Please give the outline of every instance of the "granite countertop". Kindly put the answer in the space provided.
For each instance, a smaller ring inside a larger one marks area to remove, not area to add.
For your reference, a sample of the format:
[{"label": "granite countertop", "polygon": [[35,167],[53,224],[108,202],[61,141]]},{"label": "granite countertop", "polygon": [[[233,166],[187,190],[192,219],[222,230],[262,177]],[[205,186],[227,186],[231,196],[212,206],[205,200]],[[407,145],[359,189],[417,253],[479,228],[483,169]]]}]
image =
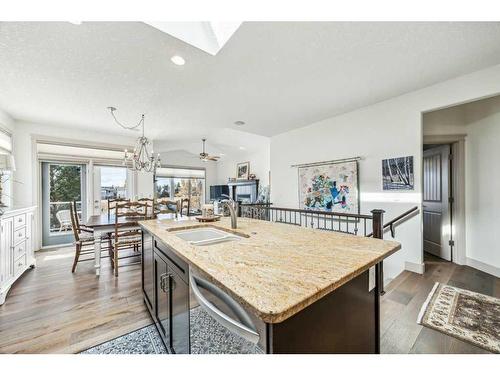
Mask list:
[{"label": "granite countertop", "polygon": [[329,232],[290,225],[238,217],[238,229],[233,231],[246,236],[237,241],[226,242],[205,246],[195,246],[175,236],[175,228],[199,226],[210,226],[231,231],[230,218],[223,218],[217,223],[199,223],[194,220],[149,220],[140,222],[141,226],[170,247],[182,258],[201,272],[211,281],[220,286],[239,302],[267,323],[280,323],[362,273],[372,266],[401,248],[399,242],[382,240],[333,232]]}]

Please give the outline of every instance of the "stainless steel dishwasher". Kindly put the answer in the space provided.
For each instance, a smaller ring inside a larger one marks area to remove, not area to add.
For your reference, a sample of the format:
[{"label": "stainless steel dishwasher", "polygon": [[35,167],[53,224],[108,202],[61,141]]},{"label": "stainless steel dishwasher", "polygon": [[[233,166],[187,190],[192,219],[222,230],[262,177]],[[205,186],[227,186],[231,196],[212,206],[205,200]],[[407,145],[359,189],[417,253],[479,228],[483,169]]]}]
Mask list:
[{"label": "stainless steel dishwasher", "polygon": [[264,354],[263,348],[265,326],[260,324],[258,320],[250,314],[230,296],[217,286],[198,275],[190,268],[189,276],[190,292],[190,354]]}]

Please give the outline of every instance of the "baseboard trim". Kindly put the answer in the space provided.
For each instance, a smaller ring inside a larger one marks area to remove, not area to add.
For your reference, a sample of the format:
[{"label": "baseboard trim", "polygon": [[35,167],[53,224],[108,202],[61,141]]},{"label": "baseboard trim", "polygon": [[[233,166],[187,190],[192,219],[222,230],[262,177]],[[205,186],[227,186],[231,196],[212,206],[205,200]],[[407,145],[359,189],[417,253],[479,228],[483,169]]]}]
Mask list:
[{"label": "baseboard trim", "polygon": [[474,268],[494,276],[500,278],[500,268],[474,259],[472,258],[467,257],[466,260],[466,265]]},{"label": "baseboard trim", "polygon": [[405,270],[420,274],[423,274],[425,271],[425,264],[423,263],[415,263],[406,261],[405,264]]}]

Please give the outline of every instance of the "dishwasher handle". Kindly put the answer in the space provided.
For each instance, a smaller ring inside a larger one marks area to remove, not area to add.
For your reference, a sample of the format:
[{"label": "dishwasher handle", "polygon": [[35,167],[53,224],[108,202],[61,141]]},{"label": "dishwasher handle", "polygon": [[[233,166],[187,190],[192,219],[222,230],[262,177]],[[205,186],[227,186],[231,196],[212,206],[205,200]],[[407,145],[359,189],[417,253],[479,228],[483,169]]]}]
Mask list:
[{"label": "dishwasher handle", "polygon": [[[215,287],[211,288],[212,285],[205,281],[194,276],[190,273],[190,285],[197,302],[205,309],[208,314],[223,326],[232,332],[255,344],[257,344],[260,338],[259,334],[252,328],[248,327],[226,315],[205,298],[199,289],[198,285],[210,290],[214,294],[223,299],[227,299],[229,297],[220,295],[222,291]],[[248,321],[250,319],[246,318],[244,320]]]}]

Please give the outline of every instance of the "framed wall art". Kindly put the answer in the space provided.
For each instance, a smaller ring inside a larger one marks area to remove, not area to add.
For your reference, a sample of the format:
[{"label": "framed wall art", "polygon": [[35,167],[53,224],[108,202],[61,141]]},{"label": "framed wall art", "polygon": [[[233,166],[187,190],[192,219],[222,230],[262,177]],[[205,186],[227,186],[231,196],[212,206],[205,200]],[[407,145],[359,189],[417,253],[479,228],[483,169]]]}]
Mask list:
[{"label": "framed wall art", "polygon": [[413,156],[407,156],[405,157],[401,157],[382,160],[382,168],[383,190],[414,190],[414,179]]},{"label": "framed wall art", "polygon": [[319,210],[326,211],[344,213],[359,213],[359,194],[358,165],[358,161],[348,161],[344,162],[333,162],[329,164],[319,165],[303,166],[298,168],[299,184],[299,205],[301,209]]}]

